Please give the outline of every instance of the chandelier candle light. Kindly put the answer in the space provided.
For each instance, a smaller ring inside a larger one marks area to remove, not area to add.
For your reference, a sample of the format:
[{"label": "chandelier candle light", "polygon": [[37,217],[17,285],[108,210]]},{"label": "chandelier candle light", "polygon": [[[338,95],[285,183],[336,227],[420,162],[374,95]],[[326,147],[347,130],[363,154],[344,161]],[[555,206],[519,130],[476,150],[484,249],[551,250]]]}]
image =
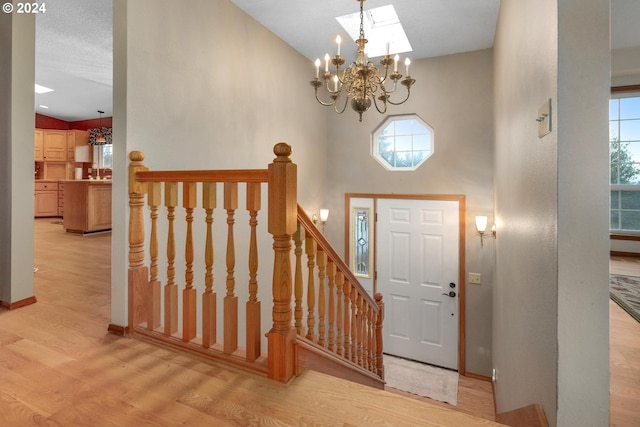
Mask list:
[{"label": "chandelier candle light", "polygon": [[[409,98],[411,86],[415,83],[415,79],[409,77],[410,61],[408,57],[405,61],[405,78],[398,71],[399,55],[391,58],[389,52],[389,43],[386,44],[386,55],[381,58],[380,63],[383,67],[383,71],[370,61],[365,58],[365,45],[368,41],[365,37],[363,25],[364,15],[363,6],[364,0],[358,0],[360,4],[360,30],[359,37],[356,41],[358,48],[357,59],[348,67],[341,71],[340,67],[345,63],[345,59],[339,54],[342,40],[340,36],[336,36],[337,53],[332,59],[327,53],[324,58],[324,74],[320,75],[321,59],[315,60],[316,74],[315,79],[309,83],[315,88],[315,98],[321,105],[333,107],[338,114],[343,114],[350,99],[351,108],[359,114],[359,121],[362,122],[362,114],[368,110],[373,102],[379,113],[385,113],[387,109],[387,104],[398,105],[403,103]],[[401,102],[392,102],[390,97],[395,91],[399,80],[407,88],[406,97]],[[318,90],[321,86],[325,86],[331,100],[330,102],[323,102],[318,95]],[[389,90],[385,86],[389,78],[393,83],[393,87]],[[329,69],[329,62],[336,68],[333,74]],[[389,73],[389,69],[393,65],[393,72]]]}]

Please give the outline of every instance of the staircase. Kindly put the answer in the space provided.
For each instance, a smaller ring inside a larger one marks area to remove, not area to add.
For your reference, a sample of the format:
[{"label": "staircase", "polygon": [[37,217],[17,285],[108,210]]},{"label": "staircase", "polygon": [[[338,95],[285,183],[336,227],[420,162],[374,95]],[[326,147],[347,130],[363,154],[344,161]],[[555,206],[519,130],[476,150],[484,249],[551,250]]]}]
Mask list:
[{"label": "staircase", "polygon": [[[274,147],[275,159],[266,169],[156,171],[145,166],[143,152],[130,152],[129,179],[129,332],[136,337],[230,363],[281,382],[287,382],[308,368],[378,388],[384,388],[382,332],[383,306],[381,295],[370,296],[297,203],[297,167],[290,159],[291,147],[283,142]],[[259,252],[263,239],[257,220],[261,209],[262,184],[267,186],[267,229],[273,242],[273,250]],[[270,293],[258,285],[258,259],[273,266]],[[249,216],[248,229],[237,227],[239,185],[246,195],[245,208]],[[260,294],[272,301],[270,325],[263,328]],[[236,259],[239,248],[246,249],[246,270],[237,268]],[[214,226],[214,215],[222,208],[227,220],[219,227]],[[226,272],[223,289],[219,283],[220,271]],[[223,206],[217,206],[219,189],[222,194]],[[261,341],[266,334],[267,349],[263,351]],[[183,247],[183,256],[177,256],[176,246]],[[246,279],[246,286],[239,286],[240,278]],[[176,220],[176,210],[185,220]],[[216,256],[223,246],[224,257]]]}]

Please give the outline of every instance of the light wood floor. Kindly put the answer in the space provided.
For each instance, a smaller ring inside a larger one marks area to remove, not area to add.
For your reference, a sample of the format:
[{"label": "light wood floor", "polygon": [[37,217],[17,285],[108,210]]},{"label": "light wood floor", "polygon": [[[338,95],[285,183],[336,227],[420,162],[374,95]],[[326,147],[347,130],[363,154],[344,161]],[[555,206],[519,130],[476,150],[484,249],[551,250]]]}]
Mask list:
[{"label": "light wood floor", "polygon": [[35,252],[35,291],[38,303],[10,311],[0,309],[0,426],[201,426],[303,426],[397,426],[499,426],[494,422],[449,409],[309,371],[286,386],[254,374],[248,374],[218,363],[210,362],[134,339],[118,337],[106,332],[110,319],[110,233],[81,236],[64,233],[54,218],[35,220],[36,239]]},{"label": "light wood floor", "polygon": [[[65,234],[54,218],[36,220],[35,284],[38,303],[12,311],[0,310],[0,426],[51,425],[55,426],[214,425],[341,425],[397,425],[402,416],[409,413],[406,425],[417,423],[428,426],[426,419],[446,418],[448,423],[432,425],[474,425],[452,419],[449,405],[428,400],[433,404],[415,407],[407,406],[416,400],[350,384],[337,386],[331,378],[313,373],[305,375],[289,386],[275,384],[263,378],[242,373],[225,366],[203,361],[132,339],[122,338],[106,333],[110,318],[110,233],[83,236]],[[611,427],[640,427],[640,342],[640,324],[611,302]],[[491,383],[461,376],[457,410],[492,420],[494,416]],[[614,273],[640,276],[640,259],[612,258],[611,269]],[[379,399],[387,399],[386,404],[402,408],[389,413]],[[285,398],[297,407],[292,410],[283,403]],[[309,382],[314,384],[315,390],[304,389]],[[442,409],[442,413],[433,412],[434,408]],[[365,397],[356,401],[353,396]]]},{"label": "light wood floor", "polygon": [[[610,427],[640,427],[640,324],[612,301],[610,301],[610,370],[611,378],[610,391]],[[640,276],[640,258],[631,258],[611,257],[610,270],[612,274],[619,274],[635,276]]]}]

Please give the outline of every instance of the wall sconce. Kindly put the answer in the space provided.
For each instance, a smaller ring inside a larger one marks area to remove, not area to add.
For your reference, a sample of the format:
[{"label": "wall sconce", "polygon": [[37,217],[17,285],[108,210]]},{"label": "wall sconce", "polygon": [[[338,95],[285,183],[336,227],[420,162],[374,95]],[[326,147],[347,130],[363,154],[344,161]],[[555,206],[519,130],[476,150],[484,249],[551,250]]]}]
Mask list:
[{"label": "wall sconce", "polygon": [[[321,224],[322,224],[322,231],[324,235],[324,231],[325,225],[328,220],[329,213],[329,209],[320,209],[320,215],[319,219]],[[314,214],[313,213],[312,219],[313,223],[317,225],[318,219],[318,215]]]},{"label": "wall sconce", "polygon": [[[488,220],[487,216],[476,216],[475,218],[476,228],[478,233],[481,238],[481,248],[483,245],[483,239],[489,235],[486,231]],[[492,225],[491,230],[491,234],[495,239],[496,233],[495,225]]]}]

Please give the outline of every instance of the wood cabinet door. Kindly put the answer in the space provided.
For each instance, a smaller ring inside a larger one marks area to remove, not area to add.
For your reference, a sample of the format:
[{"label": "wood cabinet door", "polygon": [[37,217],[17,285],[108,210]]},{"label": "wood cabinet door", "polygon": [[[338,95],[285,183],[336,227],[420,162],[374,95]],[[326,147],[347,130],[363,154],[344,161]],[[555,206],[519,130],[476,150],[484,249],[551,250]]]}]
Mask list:
[{"label": "wood cabinet door", "polygon": [[67,161],[70,162],[74,162],[75,160],[76,135],[77,134],[73,131],[68,131],[67,134],[67,141],[66,139],[67,147]]},{"label": "wood cabinet door", "polygon": [[43,143],[44,135],[43,131],[39,130],[35,130],[34,141],[34,160],[37,161],[43,161]]},{"label": "wood cabinet door", "polygon": [[67,161],[67,131],[45,130],[44,133],[44,161]]},{"label": "wood cabinet door", "polygon": [[36,191],[34,199],[34,216],[38,217],[41,216],[58,216],[58,191]]}]

